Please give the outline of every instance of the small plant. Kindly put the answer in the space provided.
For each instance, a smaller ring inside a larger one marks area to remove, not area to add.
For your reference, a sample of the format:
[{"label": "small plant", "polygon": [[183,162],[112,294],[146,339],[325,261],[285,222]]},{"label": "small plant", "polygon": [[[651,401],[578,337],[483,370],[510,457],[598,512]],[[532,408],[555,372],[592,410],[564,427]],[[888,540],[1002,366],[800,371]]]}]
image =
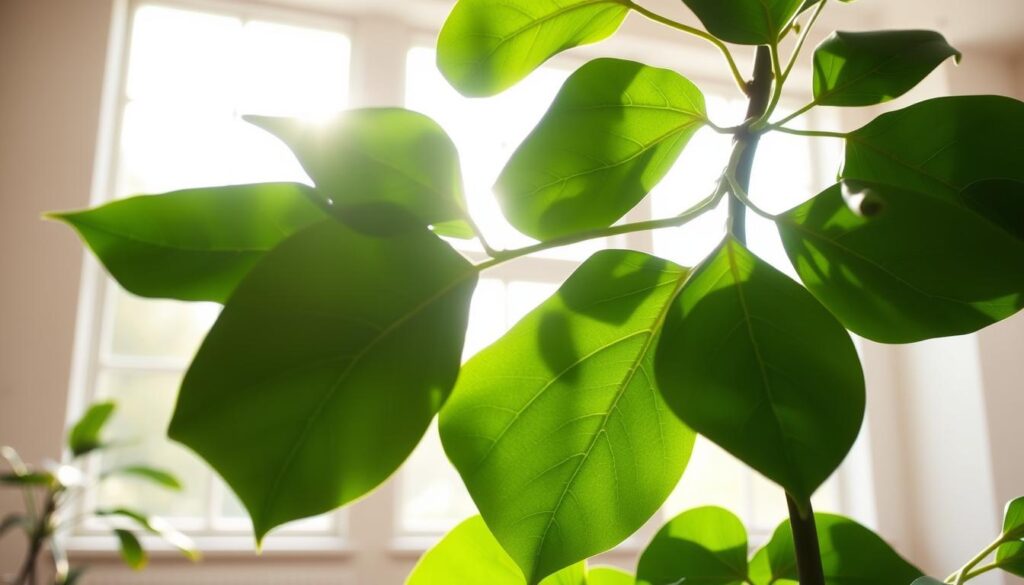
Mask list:
[{"label": "small plant", "polygon": [[[830,0],[684,0],[704,28],[679,23],[628,0],[459,0],[438,40],[438,67],[455,88],[469,96],[491,96],[519,82],[554,54],[611,36],[630,12],[707,41],[720,50],[739,91],[750,101],[745,120],[709,120],[701,90],[677,71],[609,57],[588,62],[568,78],[546,115],[509,160],[494,189],[508,221],[538,243],[511,251],[494,249],[466,211],[457,150],[442,129],[427,117],[401,109],[357,109],[321,126],[280,118],[247,118],[287,143],[316,186],[282,183],[206,188],[117,201],[92,210],[55,215],[75,228],[123,287],[142,296],[225,303],[183,381],[168,436],[196,451],[224,478],[247,508],[258,540],[285,522],[335,509],[365,495],[396,471],[438,413],[441,440],[482,515],[460,526],[422,561],[409,583],[617,583],[634,579],[606,569],[587,574],[582,562],[622,542],[656,512],[682,477],[698,432],[785,490],[791,518],[750,562],[744,529],[729,512],[699,509],[676,518],[657,537],[638,568],[640,582],[661,585],[691,580],[701,567],[716,566],[716,584],[798,581],[804,585],[839,585],[836,574],[877,585],[908,585],[921,574],[865,528],[841,517],[814,514],[810,497],[839,466],[860,432],[865,409],[865,377],[848,331],[881,343],[904,343],[973,332],[1015,314],[1024,304],[1024,172],[1018,142],[1024,131],[1024,103],[1001,96],[945,97],[908,106],[848,132],[802,131],[786,124],[814,108],[872,106],[904,94],[941,64],[961,56],[938,32],[909,30],[832,34],[813,53],[813,100],[787,116],[775,112],[810,32]],[[684,267],[640,251],[606,250],[591,256],[551,297],[491,346],[460,366],[469,305],[480,272],[553,247],[625,233],[682,226],[722,204],[730,210],[726,234],[718,248],[695,267]],[[834,185],[785,213],[772,214],[757,204],[749,183],[760,139],[771,131],[845,142],[845,160]],[[617,224],[663,178],[700,127],[732,136],[734,147],[715,189],[681,215]],[[802,285],[759,258],[745,243],[748,211],[774,222]],[[478,238],[489,258],[473,265],[441,238]],[[732,55],[735,45],[756,47],[752,76],[745,78]],[[971,562],[953,579],[960,584],[981,571]]]},{"label": "small plant", "polygon": [[104,426],[115,410],[114,402],[95,403],[72,428],[67,437],[67,446],[72,460],[66,464],[51,464],[36,468],[27,467],[12,447],[4,446],[0,450],[11,471],[0,475],[0,484],[22,490],[25,502],[24,512],[7,515],[0,523],[0,538],[5,537],[9,531],[22,530],[28,541],[27,551],[20,569],[9,585],[38,585],[43,578],[39,573],[42,560],[48,553],[52,564],[53,581],[58,585],[71,585],[79,580],[84,570],[80,567],[71,568],[60,540],[60,533],[72,530],[78,523],[90,518],[99,518],[107,521],[118,541],[124,562],[133,569],[140,570],[147,564],[147,556],[136,530],[156,535],[180,550],[188,558],[196,560],[199,556],[190,539],[160,519],[126,508],[98,508],[71,516],[73,502],[82,500],[83,494],[108,478],[131,477],[151,482],[164,488],[177,491],[183,488],[178,480],[168,472],[144,465],[130,465],[107,470],[93,482],[89,481],[83,469],[87,456],[117,446],[102,440],[101,436]]}]

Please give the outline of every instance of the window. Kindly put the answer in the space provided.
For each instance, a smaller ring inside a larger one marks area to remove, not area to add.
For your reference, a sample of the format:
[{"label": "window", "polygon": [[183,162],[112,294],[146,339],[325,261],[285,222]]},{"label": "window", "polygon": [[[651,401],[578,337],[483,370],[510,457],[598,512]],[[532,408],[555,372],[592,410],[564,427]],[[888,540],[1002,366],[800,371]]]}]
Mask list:
[{"label": "window", "polygon": [[[582,63],[571,56],[556,58],[506,93],[490,99],[466,99],[453,90],[435,69],[433,49],[413,44],[401,21],[381,28],[379,17],[352,16],[353,42],[347,24],[324,16],[205,0],[189,0],[187,7],[156,0],[133,5],[125,71],[118,107],[109,198],[207,185],[286,180],[309,181],[283,144],[239,119],[245,113],[324,118],[348,107],[351,71],[378,87],[405,87],[405,106],[432,116],[451,134],[461,154],[469,208],[495,248],[513,248],[533,243],[505,222],[490,189],[504,163],[541,116],[570,72]],[[143,460],[173,469],[187,484],[187,493],[170,495],[136,484],[110,482],[98,496],[102,503],[127,504],[168,518],[199,538],[202,548],[252,549],[248,519],[229,489],[195,456],[164,438],[180,379],[203,336],[218,315],[219,305],[137,299],[106,279],[85,293],[90,343],[84,348],[83,397],[114,397],[122,407],[113,432],[138,441],[98,463],[100,468]],[[378,535],[347,549],[350,555],[379,553],[382,548],[409,548],[416,553],[475,510],[454,469],[447,463],[434,425],[394,480],[346,511],[296,523],[273,534],[265,548],[338,550],[369,532]],[[725,210],[720,208],[685,227],[584,242],[504,264],[484,273],[473,300],[465,358],[486,347],[543,300],[592,252],[607,247],[631,247],[692,266],[717,244],[724,231]],[[706,441],[700,440],[684,477],[653,525],[695,505],[718,504],[736,511],[751,527],[755,540],[762,538],[787,514],[781,491]],[[769,136],[754,173],[753,196],[774,212],[788,208],[829,183],[820,169],[836,167],[839,149],[819,148],[793,136]],[[705,129],[697,134],[669,175],[626,219],[633,221],[676,214],[708,195],[730,150],[729,137]],[[722,126],[741,122],[745,106],[732,88],[701,79],[711,116]],[[773,226],[753,214],[748,218],[751,247],[769,262],[793,275]],[[829,482],[818,497],[820,509],[850,512],[851,494],[865,483],[848,469]],[[374,21],[366,30],[400,32],[385,39],[359,36],[363,17]],[[476,242],[452,241],[465,254],[479,258],[483,251]],[[393,62],[395,48],[407,53],[404,68],[375,66]],[[644,537],[628,541],[622,550],[639,547]],[[88,543],[92,533],[87,526],[77,542]]]}]

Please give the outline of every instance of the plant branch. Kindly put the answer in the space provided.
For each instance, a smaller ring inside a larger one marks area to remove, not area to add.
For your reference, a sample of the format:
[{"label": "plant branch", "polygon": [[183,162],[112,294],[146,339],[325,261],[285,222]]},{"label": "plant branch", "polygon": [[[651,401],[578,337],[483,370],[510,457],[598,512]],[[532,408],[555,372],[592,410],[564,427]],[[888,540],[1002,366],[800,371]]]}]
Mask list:
[{"label": "plant branch", "polygon": [[771,130],[777,131],[788,134],[811,137],[822,137],[843,139],[847,138],[847,134],[839,132],[819,131],[801,130],[782,127],[772,126]]},{"label": "plant branch", "polygon": [[782,74],[782,83],[784,83],[788,78],[799,56],[811,29],[812,29],[823,10],[828,0],[821,0],[803,30],[796,44],[786,67]]},{"label": "plant branch", "polygon": [[1005,534],[999,537],[964,565],[961,569],[946,578],[947,582],[953,581],[956,585],[960,585],[977,575],[972,575],[971,571],[986,558],[998,549],[1005,541]]},{"label": "plant branch", "polygon": [[800,585],[825,585],[825,581],[813,509],[810,501],[799,503],[791,495],[787,494],[787,502],[789,511],[790,523],[794,541],[799,579]]},{"label": "plant branch", "polygon": [[760,139],[760,133],[750,131],[749,126],[762,117],[767,110],[772,90],[773,67],[771,49],[766,46],[759,46],[756,53],[753,78],[750,87],[750,95],[744,128],[741,132],[737,133],[734,141],[733,156],[727,169],[725,175],[733,193],[729,205],[729,232],[738,240],[745,243],[746,237],[745,215],[746,205],[737,192],[739,186],[745,194],[749,190],[756,150]]},{"label": "plant branch", "polygon": [[727,61],[733,77],[740,90],[747,96],[748,88],[746,81],[741,74],[734,58],[725,43],[705,31],[673,20],[642,7],[631,0],[620,0],[623,5],[653,21],[660,23],[706,40],[718,48]]}]

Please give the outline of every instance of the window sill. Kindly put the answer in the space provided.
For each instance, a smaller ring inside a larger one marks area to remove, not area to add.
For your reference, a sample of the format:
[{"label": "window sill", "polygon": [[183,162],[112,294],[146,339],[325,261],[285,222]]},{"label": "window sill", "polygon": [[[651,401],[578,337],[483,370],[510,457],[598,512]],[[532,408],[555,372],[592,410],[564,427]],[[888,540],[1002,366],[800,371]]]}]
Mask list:
[{"label": "window sill", "polygon": [[[221,559],[263,557],[293,557],[342,558],[350,556],[355,551],[347,539],[336,535],[311,536],[307,535],[289,535],[266,538],[261,552],[257,552],[253,539],[248,536],[220,535],[192,536],[197,548],[205,558],[217,558]],[[73,557],[99,559],[119,555],[119,546],[115,537],[103,535],[75,535],[64,538],[64,547]],[[158,538],[146,536],[141,539],[144,547],[151,556],[157,558],[168,558],[181,557],[180,552]]]}]

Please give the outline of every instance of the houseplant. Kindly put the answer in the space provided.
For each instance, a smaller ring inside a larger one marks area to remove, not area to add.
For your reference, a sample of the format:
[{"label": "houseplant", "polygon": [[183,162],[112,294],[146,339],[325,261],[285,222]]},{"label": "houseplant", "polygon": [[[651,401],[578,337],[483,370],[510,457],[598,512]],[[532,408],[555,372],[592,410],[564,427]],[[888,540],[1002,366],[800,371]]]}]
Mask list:
[{"label": "houseplant", "polygon": [[[332,510],[367,493],[399,468],[438,411],[443,444],[481,512],[426,558],[411,580],[445,580],[450,572],[488,562],[527,582],[585,579],[581,561],[621,542],[656,511],[682,474],[698,432],[787,490],[791,518],[759,559],[747,564],[741,529],[726,511],[701,509],[671,522],[664,540],[699,543],[702,551],[717,550],[712,543],[676,537],[709,526],[730,534],[726,549],[749,572],[726,579],[761,582],[766,562],[771,580],[790,578],[772,560],[791,553],[801,584],[825,583],[830,576],[819,548],[831,546],[825,561],[891,554],[893,570],[870,578],[907,582],[921,575],[861,527],[835,517],[814,515],[809,497],[842,461],[859,431],[864,411],[864,379],[847,330],[877,341],[897,344],[974,331],[1018,312],[1024,287],[1021,168],[1011,146],[1024,124],[1022,103],[997,96],[941,98],[884,115],[848,134],[793,130],[786,123],[817,106],[855,107],[876,104],[903,94],[957,52],[936,32],[835,33],[814,51],[814,100],[788,117],[775,115],[786,84],[811,29],[829,0],[685,0],[705,28],[677,23],[627,0],[460,0],[439,37],[439,69],[466,95],[492,95],[516,83],[553,54],[610,36],[631,11],[719,47],[749,106],[746,118],[729,127],[708,120],[700,89],[677,72],[617,59],[592,60],[568,79],[551,108],[503,171],[495,190],[509,222],[540,243],[517,250],[494,250],[465,210],[457,153],[443,130],[425,116],[398,109],[355,110],[322,127],[274,117],[250,119],[288,144],[316,185],[266,184],[208,188],[119,201],[93,210],[56,216],[74,226],[124,288],[144,296],[223,302],[225,306],[184,380],[169,434],[205,458],[245,503],[259,540],[283,522]],[[627,232],[681,226],[725,202],[730,211],[728,235],[709,257],[691,269],[636,251],[602,251],[584,263],[559,291],[488,349],[459,366],[469,301],[480,271],[552,247]],[[846,159],[837,184],[782,215],[765,212],[747,195],[759,138],[771,131],[846,141]],[[664,176],[697,128],[705,126],[734,137],[734,149],[713,192],[680,215],[633,224],[615,224]],[[746,249],[745,218],[748,210],[775,222],[803,287]],[[491,258],[473,266],[439,237],[477,237]],[[752,76],[746,80],[726,43],[757,46]],[[454,542],[482,543],[493,533],[495,554],[444,556]],[[789,36],[796,42],[787,59],[779,46]],[[621,578],[605,571],[591,580]],[[953,579],[965,581],[974,565]]]}]

